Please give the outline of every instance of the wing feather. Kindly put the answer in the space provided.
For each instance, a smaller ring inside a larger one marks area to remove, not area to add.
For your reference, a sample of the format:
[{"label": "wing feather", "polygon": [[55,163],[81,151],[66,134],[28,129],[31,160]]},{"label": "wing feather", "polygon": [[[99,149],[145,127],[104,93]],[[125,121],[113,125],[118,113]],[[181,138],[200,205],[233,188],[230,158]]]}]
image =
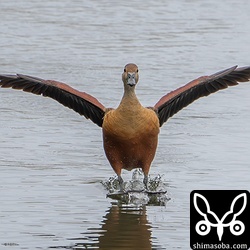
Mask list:
[{"label": "wing feather", "polygon": [[200,77],[181,87],[169,93],[164,96],[155,104],[154,109],[158,112],[160,123],[160,127],[165,122],[172,116],[185,107],[201,97],[209,95],[227,87],[236,85],[240,82],[245,82],[250,80],[250,67],[244,67],[238,68],[235,66],[222,71],[221,71],[209,76],[204,76]]},{"label": "wing feather", "polygon": [[84,92],[81,92],[73,88],[66,84],[57,81],[51,80],[45,80],[38,78],[30,76],[18,74],[16,75],[0,75],[0,86],[4,88],[10,88],[17,89],[32,93],[37,95],[41,95],[45,97],[49,97],[57,101],[67,107],[86,117],[87,119],[91,119],[94,123],[101,127],[103,122],[103,118],[105,113],[105,108],[97,99],[90,95]]}]

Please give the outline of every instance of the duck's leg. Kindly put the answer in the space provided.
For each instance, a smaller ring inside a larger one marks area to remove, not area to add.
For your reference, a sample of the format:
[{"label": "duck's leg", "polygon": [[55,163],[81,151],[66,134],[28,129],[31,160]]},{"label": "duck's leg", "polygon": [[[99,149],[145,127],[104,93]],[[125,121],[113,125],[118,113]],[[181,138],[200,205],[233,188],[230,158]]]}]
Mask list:
[{"label": "duck's leg", "polygon": [[120,192],[123,192],[124,190],[124,182],[121,176],[122,175],[116,175],[118,176],[118,180],[120,189]]},{"label": "duck's leg", "polygon": [[145,186],[146,190],[148,190],[148,174],[145,174],[144,172],[144,177],[143,182]]}]

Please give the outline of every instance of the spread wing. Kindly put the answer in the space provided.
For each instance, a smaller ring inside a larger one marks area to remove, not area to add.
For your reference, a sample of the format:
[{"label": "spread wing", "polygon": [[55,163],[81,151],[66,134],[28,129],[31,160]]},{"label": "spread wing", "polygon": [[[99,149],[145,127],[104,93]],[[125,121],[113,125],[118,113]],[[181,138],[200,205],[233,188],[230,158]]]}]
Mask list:
[{"label": "spread wing", "polygon": [[18,74],[16,75],[0,75],[0,86],[4,88],[9,88],[18,89],[35,94],[53,98],[60,103],[75,111],[81,115],[85,116],[88,119],[90,119],[101,128],[105,111],[105,107],[95,98],[87,93],[78,91],[67,85],[63,83],[51,80],[45,80],[34,77]]},{"label": "spread wing", "polygon": [[209,76],[204,76],[200,77],[181,87],[169,93],[164,96],[155,104],[154,108],[157,112],[159,117],[160,123],[160,127],[165,122],[171,117],[183,108],[190,104],[194,101],[201,97],[209,95],[227,87],[236,85],[240,82],[245,82],[250,80],[250,67],[244,67],[238,68],[235,66],[222,71],[221,71]]}]

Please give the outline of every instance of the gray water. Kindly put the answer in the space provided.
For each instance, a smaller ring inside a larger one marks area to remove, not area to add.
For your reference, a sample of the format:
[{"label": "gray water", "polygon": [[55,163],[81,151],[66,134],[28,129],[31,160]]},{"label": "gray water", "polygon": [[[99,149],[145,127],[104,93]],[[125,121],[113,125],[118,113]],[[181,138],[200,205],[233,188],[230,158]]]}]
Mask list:
[{"label": "gray water", "polygon": [[[104,155],[100,128],[89,121],[51,99],[8,89],[0,89],[0,249],[111,249],[163,249],[189,249],[189,195],[193,189],[250,189],[250,83],[244,83],[197,101],[177,114],[162,127],[156,156],[151,168],[151,178],[161,174],[170,199],[165,206],[146,206],[120,205],[106,197],[107,192],[101,183],[115,175]],[[215,72],[237,64],[241,66],[250,65],[250,0],[208,1],[185,0],[177,1],[149,0],[124,1],[20,0],[15,1],[1,0],[0,39],[0,73],[21,73],[65,82],[78,89],[93,95],[107,107],[114,107],[118,105],[122,95],[121,73],[125,64],[131,62],[138,64],[141,73],[137,93],[142,103],[147,106],[153,106],[161,96],[197,77]],[[124,180],[131,180],[132,173],[123,171]]]}]

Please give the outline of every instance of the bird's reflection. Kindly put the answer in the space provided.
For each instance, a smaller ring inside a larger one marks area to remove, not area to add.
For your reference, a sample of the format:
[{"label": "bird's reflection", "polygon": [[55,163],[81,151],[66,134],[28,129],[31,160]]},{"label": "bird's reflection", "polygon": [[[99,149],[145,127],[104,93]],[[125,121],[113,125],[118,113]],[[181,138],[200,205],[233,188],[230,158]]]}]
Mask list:
[{"label": "bird's reflection", "polygon": [[103,221],[102,229],[104,233],[99,238],[99,248],[116,249],[124,248],[131,249],[151,249],[151,225],[148,223],[146,213],[146,206],[138,208],[126,206],[124,207],[120,207],[116,205],[112,205],[105,217]]},{"label": "bird's reflection", "polygon": [[[74,245],[70,247],[68,245],[67,249],[110,249],[108,250],[117,249],[131,249],[129,250],[137,249],[165,249],[154,243],[156,239],[152,240],[151,232],[152,227],[147,218],[147,211],[146,206],[142,206],[138,207],[137,206],[112,204],[103,218],[100,228],[89,228],[87,232],[83,233],[83,237],[69,239],[70,241],[79,242],[74,244]],[[52,247],[55,248],[63,248],[61,247]]]}]

